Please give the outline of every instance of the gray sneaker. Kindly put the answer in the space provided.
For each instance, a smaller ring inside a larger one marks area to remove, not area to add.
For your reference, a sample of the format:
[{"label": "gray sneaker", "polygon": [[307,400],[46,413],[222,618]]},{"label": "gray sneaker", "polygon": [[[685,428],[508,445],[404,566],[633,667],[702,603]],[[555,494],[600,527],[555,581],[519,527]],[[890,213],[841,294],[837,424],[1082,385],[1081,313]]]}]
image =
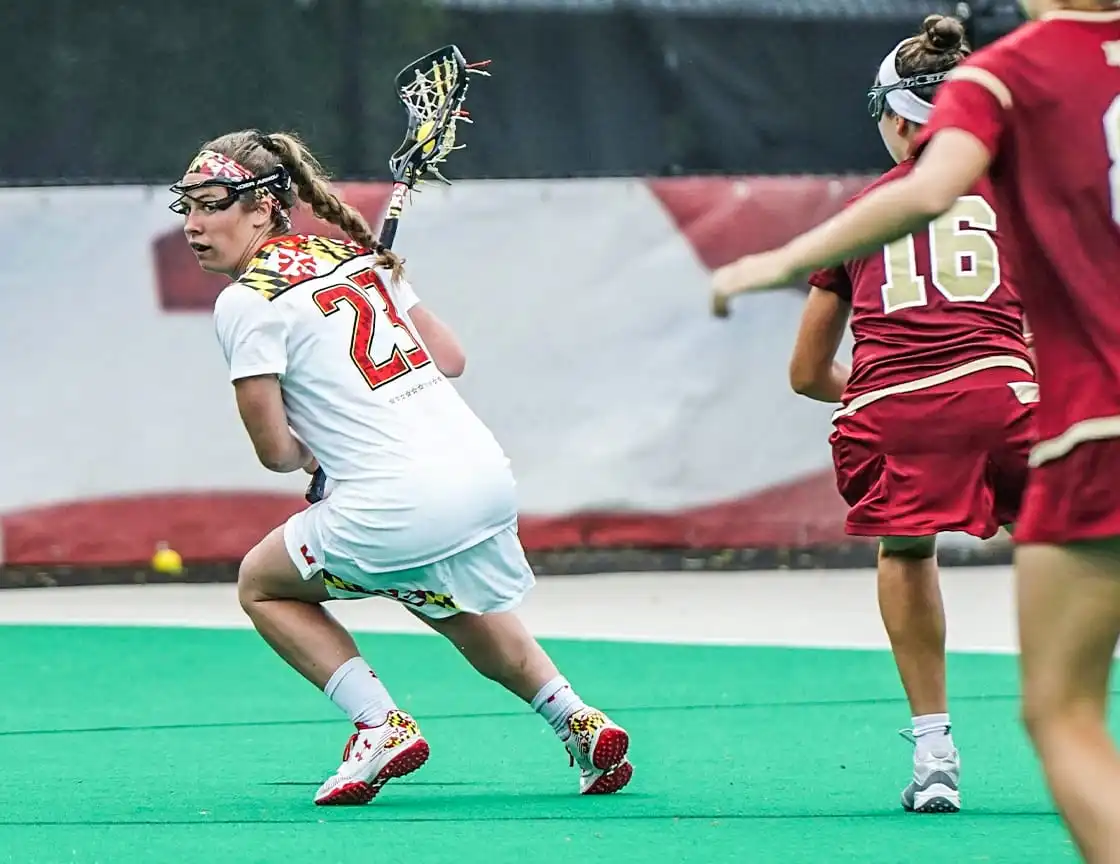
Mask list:
[{"label": "gray sneaker", "polygon": [[[929,752],[920,758],[915,749],[913,779],[902,792],[901,802],[905,811],[918,813],[957,813],[960,809],[959,781],[960,777],[960,758],[957,749],[946,752]],[[914,738],[910,730],[899,730],[902,736],[913,743]]]}]

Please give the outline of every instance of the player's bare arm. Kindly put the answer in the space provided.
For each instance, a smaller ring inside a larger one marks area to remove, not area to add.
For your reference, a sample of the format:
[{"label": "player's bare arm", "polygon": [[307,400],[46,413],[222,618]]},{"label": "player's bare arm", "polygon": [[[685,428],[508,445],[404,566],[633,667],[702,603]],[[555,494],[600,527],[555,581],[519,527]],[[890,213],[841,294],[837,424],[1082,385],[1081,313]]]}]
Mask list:
[{"label": "player's bare arm", "polygon": [[437,367],[441,373],[447,377],[452,378],[462,375],[465,368],[466,359],[464,350],[453,330],[422,304],[418,304],[409,309],[408,314]]},{"label": "player's bare arm", "polygon": [[886,244],[921,229],[943,214],[985,174],[991,161],[990,153],[977,138],[963,130],[946,129],[935,134],[920,158],[913,172],[901,179],[883,185],[824,223],[777,249],[744,257],[716,271],[713,278],[713,313],[721,317],[727,316],[729,298],[744,292],[789,286],[815,270],[868,254]]},{"label": "player's bare arm", "polygon": [[849,367],[837,362],[835,358],[844,334],[851,309],[850,304],[836,294],[813,287],[803,310],[789,369],[790,384],[794,391],[817,401],[839,403],[850,374]]},{"label": "player's bare arm", "polygon": [[308,466],[315,460],[308,448],[291,433],[283,404],[279,380],[274,375],[262,375],[238,379],[234,384],[238,410],[259,459],[264,467],[279,473],[288,473]]}]

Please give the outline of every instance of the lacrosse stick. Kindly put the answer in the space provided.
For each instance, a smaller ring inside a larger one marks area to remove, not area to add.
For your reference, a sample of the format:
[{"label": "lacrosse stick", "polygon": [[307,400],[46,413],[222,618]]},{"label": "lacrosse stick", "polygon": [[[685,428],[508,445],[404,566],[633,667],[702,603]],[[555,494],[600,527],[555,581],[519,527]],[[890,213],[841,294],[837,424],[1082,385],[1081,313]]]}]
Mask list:
[{"label": "lacrosse stick", "polygon": [[[456,45],[448,45],[414,61],[399,72],[395,80],[396,93],[408,112],[408,126],[403,142],[388,162],[394,182],[385,218],[380,231],[379,242],[386,248],[392,248],[406,196],[413,188],[431,178],[450,186],[438,168],[454,150],[462,149],[465,145],[456,145],[456,123],[472,122],[463,106],[472,74],[490,75],[485,69],[490,60],[468,64]],[[327,477],[320,466],[311,479],[305,497],[310,504],[323,499]]]}]

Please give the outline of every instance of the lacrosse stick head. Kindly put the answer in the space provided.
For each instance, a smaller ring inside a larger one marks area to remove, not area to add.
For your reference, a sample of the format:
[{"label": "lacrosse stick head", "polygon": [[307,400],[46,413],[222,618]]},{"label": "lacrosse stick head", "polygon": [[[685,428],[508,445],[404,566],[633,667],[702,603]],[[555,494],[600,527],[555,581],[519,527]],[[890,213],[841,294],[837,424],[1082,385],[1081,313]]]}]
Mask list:
[{"label": "lacrosse stick head", "polygon": [[455,145],[457,122],[471,122],[463,108],[471,75],[488,75],[484,68],[490,61],[468,64],[456,45],[447,45],[418,59],[400,71],[395,80],[397,95],[408,111],[409,120],[405,139],[389,161],[394,180],[411,188],[429,176],[447,183],[437,167],[455,150],[466,145]]}]

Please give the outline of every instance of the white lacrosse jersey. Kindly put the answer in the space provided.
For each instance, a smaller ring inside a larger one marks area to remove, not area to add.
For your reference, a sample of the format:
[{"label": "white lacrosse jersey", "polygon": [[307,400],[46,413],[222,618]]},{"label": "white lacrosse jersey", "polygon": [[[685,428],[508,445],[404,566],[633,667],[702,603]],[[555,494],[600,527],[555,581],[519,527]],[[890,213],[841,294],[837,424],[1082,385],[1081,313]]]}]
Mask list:
[{"label": "white lacrosse jersey", "polygon": [[408,311],[420,301],[407,281],[394,284],[388,271],[375,268],[375,256],[354,244],[317,236],[298,235],[276,238],[262,247],[241,277],[220,292],[214,312],[217,335],[228,363],[231,380],[265,374],[278,375],[290,428],[305,442],[333,483],[323,518],[325,555],[362,556],[361,565],[372,573],[425,565],[479,543],[516,522],[514,482],[507,457],[492,434],[435,365],[411,321]]}]

